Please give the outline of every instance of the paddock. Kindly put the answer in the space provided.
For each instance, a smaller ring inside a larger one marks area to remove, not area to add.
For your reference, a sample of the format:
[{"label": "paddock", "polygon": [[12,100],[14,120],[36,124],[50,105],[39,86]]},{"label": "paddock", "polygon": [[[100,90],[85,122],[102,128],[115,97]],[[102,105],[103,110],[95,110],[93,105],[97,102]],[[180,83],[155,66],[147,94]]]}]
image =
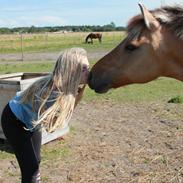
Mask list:
[{"label": "paddock", "polygon": [[[88,182],[95,183],[106,183],[110,182],[121,183],[146,183],[155,182],[159,183],[164,182],[178,183],[183,181],[183,171],[182,167],[183,163],[182,156],[183,158],[183,105],[180,101],[169,104],[168,100],[182,96],[183,84],[179,81],[167,78],[160,78],[144,85],[134,85],[114,90],[106,94],[102,95],[97,94],[87,87],[83,99],[74,112],[70,125],[70,132],[61,138],[52,142],[42,146],[42,153],[41,174],[43,183],[57,183],[61,182],[76,183],[84,183]],[[47,57],[44,57],[44,52],[39,53],[43,55],[38,58],[38,52],[28,52],[34,60],[24,60],[23,62],[15,59],[3,60],[0,61],[0,70],[1,74],[17,72],[47,72],[52,69],[58,50],[52,51],[47,50]],[[0,145],[0,182],[7,183],[19,183],[19,168],[9,146],[5,143]],[[103,41],[102,48],[99,49],[98,45],[89,45],[88,53],[91,66],[105,54],[109,52],[119,40],[118,40],[113,42]],[[20,53],[5,53],[9,56],[16,56]],[[42,60],[37,59],[42,57]]]}]

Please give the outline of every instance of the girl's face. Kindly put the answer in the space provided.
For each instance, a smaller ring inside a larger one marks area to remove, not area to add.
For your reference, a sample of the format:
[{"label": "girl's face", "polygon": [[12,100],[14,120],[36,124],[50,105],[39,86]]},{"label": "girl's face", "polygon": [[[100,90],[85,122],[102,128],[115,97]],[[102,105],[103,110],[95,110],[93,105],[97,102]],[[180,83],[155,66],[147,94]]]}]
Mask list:
[{"label": "girl's face", "polygon": [[87,80],[89,72],[89,63],[87,58],[84,58],[82,61],[82,71],[80,84],[86,84],[87,82]]}]

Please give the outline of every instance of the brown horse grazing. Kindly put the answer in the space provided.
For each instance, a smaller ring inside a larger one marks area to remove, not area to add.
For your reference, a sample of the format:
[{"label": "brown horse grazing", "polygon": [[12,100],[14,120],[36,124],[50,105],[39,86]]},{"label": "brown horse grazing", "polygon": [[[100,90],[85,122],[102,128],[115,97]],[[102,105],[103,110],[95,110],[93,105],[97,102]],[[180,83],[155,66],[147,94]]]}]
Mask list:
[{"label": "brown horse grazing", "polygon": [[101,93],[107,92],[111,88],[115,88],[129,84],[136,83],[145,83],[155,79],[161,76],[171,77],[179,80],[183,81],[183,7],[165,7],[151,11],[148,11],[144,6],[139,4],[142,14],[136,16],[131,19],[127,27],[128,33],[127,37],[115,48],[109,53],[97,62],[92,68],[89,76],[88,81],[90,88],[95,90],[96,92]]},{"label": "brown horse grazing", "polygon": [[[93,44],[93,39],[98,39],[101,44],[102,40],[102,34],[100,33],[91,33],[86,37],[85,42],[85,43],[89,43]],[[89,42],[89,40],[90,40],[90,41]]]}]

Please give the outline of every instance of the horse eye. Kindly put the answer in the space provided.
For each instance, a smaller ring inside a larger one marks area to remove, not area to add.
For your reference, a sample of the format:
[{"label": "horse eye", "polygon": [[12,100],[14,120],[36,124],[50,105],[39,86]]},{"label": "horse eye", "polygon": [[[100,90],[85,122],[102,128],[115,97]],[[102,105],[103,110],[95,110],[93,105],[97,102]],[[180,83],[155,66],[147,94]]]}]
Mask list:
[{"label": "horse eye", "polygon": [[138,48],[138,47],[132,44],[127,45],[125,46],[125,50],[130,51],[130,52],[133,51]]}]

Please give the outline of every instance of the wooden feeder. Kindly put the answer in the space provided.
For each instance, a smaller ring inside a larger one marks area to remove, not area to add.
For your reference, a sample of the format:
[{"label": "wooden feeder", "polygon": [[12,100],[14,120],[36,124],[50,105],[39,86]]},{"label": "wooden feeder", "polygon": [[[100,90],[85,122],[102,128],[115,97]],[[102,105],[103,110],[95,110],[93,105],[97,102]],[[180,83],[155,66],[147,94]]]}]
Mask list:
[{"label": "wooden feeder", "polygon": [[[13,73],[15,74],[10,74],[0,75],[0,117],[2,112],[2,111],[10,99],[15,95],[17,91],[21,91],[24,90],[31,84],[42,77],[47,75],[49,73]],[[63,136],[64,135],[69,132],[69,127],[64,128],[58,129],[52,133],[47,133],[43,128],[42,139],[42,144],[44,144]],[[1,123],[0,124],[0,139],[6,139],[4,135],[2,130]]]}]

